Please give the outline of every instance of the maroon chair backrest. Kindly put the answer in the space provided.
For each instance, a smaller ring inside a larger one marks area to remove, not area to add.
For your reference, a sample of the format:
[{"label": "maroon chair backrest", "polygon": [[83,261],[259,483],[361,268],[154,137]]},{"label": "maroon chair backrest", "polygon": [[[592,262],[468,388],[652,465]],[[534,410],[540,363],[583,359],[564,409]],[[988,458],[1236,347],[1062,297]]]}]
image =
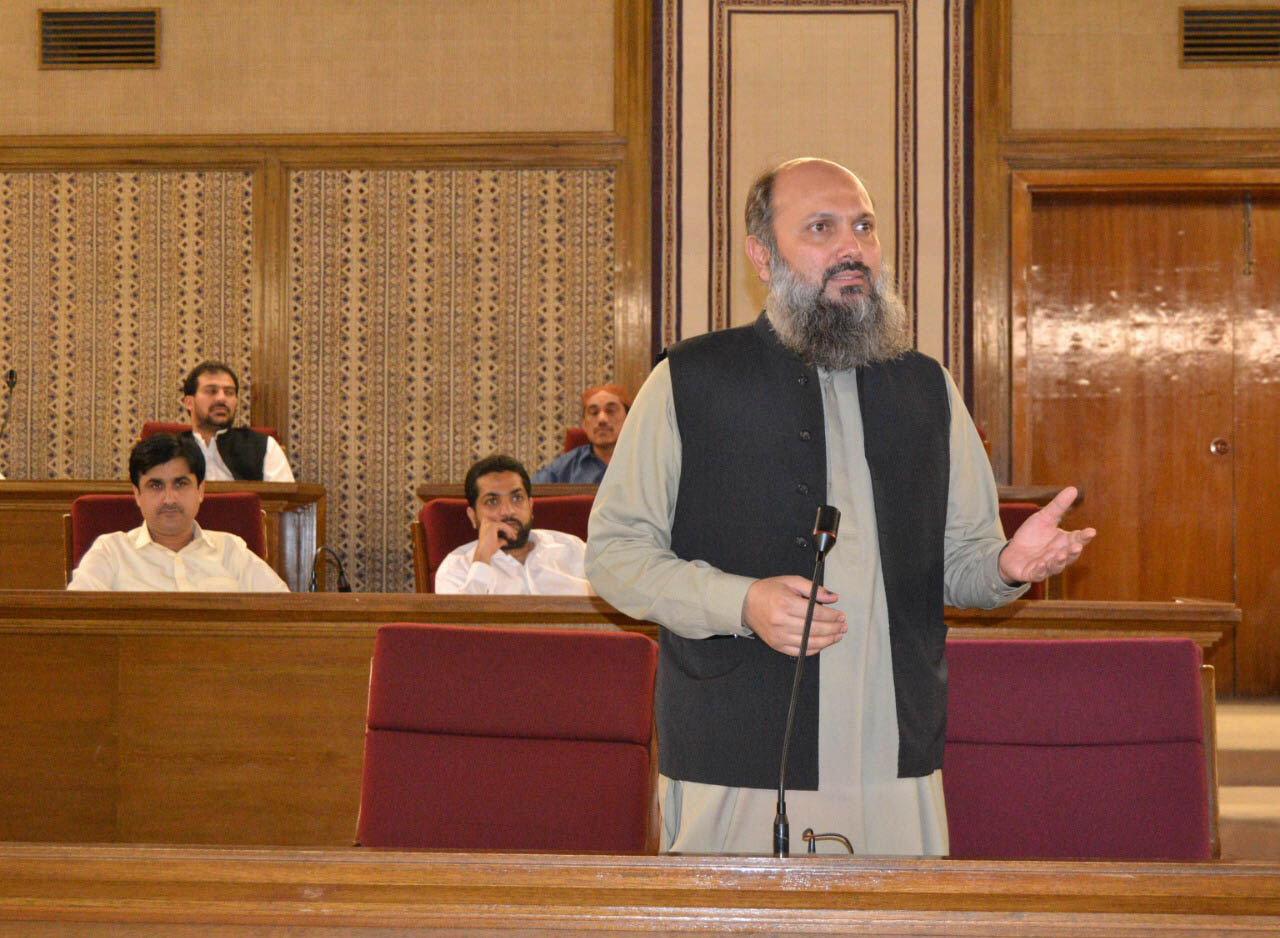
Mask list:
[{"label": "maroon chair backrest", "polygon": [[[1018,501],[1016,502],[999,502],[999,514],[1005,537],[1010,539],[1024,521],[1039,510],[1040,506],[1032,502]],[[1032,585],[1022,598],[1027,599],[1045,599],[1045,584],[1041,582]]]},{"label": "maroon chair backrest", "polygon": [[629,853],[653,846],[652,702],[657,653],[654,641],[636,633],[393,624],[378,629],[373,656],[357,840],[362,846]]},{"label": "maroon chair backrest", "polygon": [[[467,504],[465,498],[434,498],[424,504],[418,515],[425,538],[429,589],[434,592],[434,576],[441,562],[453,550],[475,539],[476,533],[466,514]],[[538,498],[535,493],[533,526],[572,533],[585,540],[587,536],[587,523],[595,496],[589,494],[544,496]]]},{"label": "maroon chair backrest", "polygon": [[948,640],[948,717],[943,775],[952,858],[1210,859],[1212,852],[1201,690],[1201,651],[1191,639]]},{"label": "maroon chair backrest", "polygon": [[[163,432],[178,434],[191,429],[191,424],[174,422],[150,421],[144,423],[140,434],[140,439],[145,439],[154,434]],[[256,426],[251,428],[256,431],[274,437],[279,443],[279,435],[274,427]]]},{"label": "maroon chair backrest", "polygon": [[[132,495],[84,495],[75,499],[71,506],[72,568],[77,565],[84,554],[99,535],[116,531],[128,531],[142,524],[143,518]],[[260,499],[256,493],[206,494],[196,517],[197,523],[208,529],[235,533],[244,539],[248,547],[260,557],[267,557]]]},{"label": "maroon chair backrest", "polygon": [[564,438],[562,451],[567,452],[589,442],[586,432],[579,426],[573,426],[566,429]]}]

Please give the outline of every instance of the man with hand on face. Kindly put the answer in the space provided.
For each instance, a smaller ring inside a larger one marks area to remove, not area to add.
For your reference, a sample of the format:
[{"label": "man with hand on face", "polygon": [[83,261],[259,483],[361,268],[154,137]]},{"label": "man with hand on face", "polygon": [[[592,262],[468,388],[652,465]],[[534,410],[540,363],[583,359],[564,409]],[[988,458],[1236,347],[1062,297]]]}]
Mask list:
[{"label": "man with hand on face", "polygon": [[183,384],[184,404],[192,424],[191,434],[199,445],[205,460],[209,481],[246,481],[295,482],[294,477],[284,452],[274,438],[245,427],[234,427],[233,422],[237,411],[239,386],[238,379],[230,367],[220,362],[206,361],[196,366],[188,375]]},{"label": "man with hand on face", "polygon": [[587,568],[598,594],[624,613],[661,624],[656,698],[663,850],[694,853],[770,853],[784,730],[815,558],[812,531],[818,506],[834,505],[844,516],[813,617],[788,766],[790,826],[844,833],[858,854],[946,855],[948,842],[941,774],[946,708],[945,605],[995,607],[1074,561],[1095,532],[1058,528],[1076,493],[1068,488],[1005,541],[991,469],[958,390],[939,364],[912,349],[908,317],[882,264],[875,209],[860,179],[837,163],[807,158],[786,162],[758,178],[748,194],[746,252],[769,291],[765,310],[752,325],[701,335],[673,346],[638,394],[591,513]]},{"label": "man with hand on face", "polygon": [[477,539],[452,551],[439,565],[435,578],[435,593],[566,595],[590,595],[592,591],[583,568],[585,545],[581,539],[565,532],[532,528],[534,505],[529,477],[522,464],[508,455],[494,455],[477,461],[466,474],[465,493],[468,503],[467,515],[478,534]]},{"label": "man with hand on face", "polygon": [[614,384],[605,384],[588,388],[582,395],[582,428],[589,441],[564,453],[535,473],[533,483],[599,484],[613,455],[616,443],[631,404],[631,397],[622,386]]},{"label": "man with hand on face", "polygon": [[250,550],[239,536],[226,532],[203,530],[194,520],[204,495],[204,460],[191,436],[159,433],[137,443],[130,454],[129,469],[134,496],[145,522],[129,532],[114,532],[99,536],[82,558],[67,588],[71,590],[288,592],[287,586],[269,565]]}]

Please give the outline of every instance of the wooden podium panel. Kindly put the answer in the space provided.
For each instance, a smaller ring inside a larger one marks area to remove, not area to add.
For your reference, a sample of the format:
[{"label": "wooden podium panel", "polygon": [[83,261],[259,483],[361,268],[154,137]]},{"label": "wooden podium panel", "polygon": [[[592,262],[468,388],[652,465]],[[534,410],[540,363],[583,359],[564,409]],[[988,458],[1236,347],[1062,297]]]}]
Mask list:
[{"label": "wooden podium panel", "polygon": [[[60,589],[66,586],[63,518],[76,498],[88,494],[128,494],[133,491],[128,481],[0,481],[0,555],[13,559],[0,566],[0,589]],[[325,542],[325,490],[319,484],[239,482],[206,482],[206,493],[246,491],[258,493],[265,516],[267,547],[271,564],[294,591],[306,590],[316,546]]]},{"label": "wooden podium panel", "polygon": [[[0,697],[0,840],[344,846],[353,843],[358,803],[370,656],[378,625],[400,621],[488,626],[619,628],[655,635],[656,626],[625,617],[596,597],[473,597],[426,594],[193,594],[0,591],[0,657],[7,669]],[[1147,603],[1041,602],[1017,602],[1000,611],[952,613],[953,633],[968,637],[1142,635],[1192,635],[1209,651],[1228,645],[1237,612],[1233,607]]]},{"label": "wooden podium panel", "polygon": [[273,849],[0,844],[0,933],[9,936],[174,936],[230,936],[557,935],[682,934],[953,936],[1005,938],[1154,938],[1212,936],[1260,938],[1280,933],[1280,867],[1274,864],[961,861],[864,857],[644,857]]}]

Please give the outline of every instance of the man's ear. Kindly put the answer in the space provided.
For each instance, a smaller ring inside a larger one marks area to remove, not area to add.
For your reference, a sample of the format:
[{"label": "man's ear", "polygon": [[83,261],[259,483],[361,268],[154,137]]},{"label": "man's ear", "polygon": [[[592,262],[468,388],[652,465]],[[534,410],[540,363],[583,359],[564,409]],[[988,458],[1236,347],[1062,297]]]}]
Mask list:
[{"label": "man's ear", "polygon": [[205,496],[205,481],[200,481],[197,486],[197,500],[196,505],[198,510],[199,506],[202,502]]},{"label": "man's ear", "polygon": [[141,508],[140,493],[139,487],[135,485],[131,485],[132,490],[136,505],[137,503],[140,509]]},{"label": "man's ear", "polygon": [[762,282],[769,283],[771,279],[769,265],[771,253],[768,247],[753,235],[748,235],[745,244],[746,253]]},{"label": "man's ear", "polygon": [[194,409],[194,395],[185,395],[183,398],[183,405],[187,413],[189,419],[192,417]]},{"label": "man's ear", "polygon": [[467,516],[474,529],[478,530],[478,524],[477,517],[473,509],[469,505],[466,509]]}]

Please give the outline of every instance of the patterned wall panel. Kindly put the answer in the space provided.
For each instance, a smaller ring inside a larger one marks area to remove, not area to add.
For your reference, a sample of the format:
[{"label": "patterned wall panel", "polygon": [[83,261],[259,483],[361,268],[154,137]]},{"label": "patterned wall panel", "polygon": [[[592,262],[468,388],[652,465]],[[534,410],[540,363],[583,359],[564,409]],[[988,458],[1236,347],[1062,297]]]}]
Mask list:
[{"label": "patterned wall panel", "polygon": [[297,171],[290,176],[290,456],[299,479],[323,482],[328,492],[328,540],[343,555],[356,590],[395,592],[413,590],[408,524],[420,506],[413,490],[423,481],[459,481],[475,458],[499,450],[516,455],[532,470],[558,453],[564,427],[578,419],[580,389],[614,375],[614,173],[610,170],[503,170]]},{"label": "patterned wall panel", "polygon": [[662,120],[661,285],[661,343],[750,321],[758,313],[764,295],[743,255],[745,194],[755,175],[784,159],[811,154],[833,159],[859,172],[877,205],[885,258],[892,264],[914,323],[917,347],[945,362],[961,381],[964,358],[964,109],[965,3],[961,0],[664,0],[662,7]]},{"label": "patterned wall panel", "polygon": [[202,358],[221,358],[247,376],[252,333],[252,176],[246,171],[0,172],[0,370],[18,372],[6,436],[0,444],[0,469],[11,479],[111,479],[125,476],[128,452],[146,419],[176,419],[182,413],[178,389],[183,373]]}]

